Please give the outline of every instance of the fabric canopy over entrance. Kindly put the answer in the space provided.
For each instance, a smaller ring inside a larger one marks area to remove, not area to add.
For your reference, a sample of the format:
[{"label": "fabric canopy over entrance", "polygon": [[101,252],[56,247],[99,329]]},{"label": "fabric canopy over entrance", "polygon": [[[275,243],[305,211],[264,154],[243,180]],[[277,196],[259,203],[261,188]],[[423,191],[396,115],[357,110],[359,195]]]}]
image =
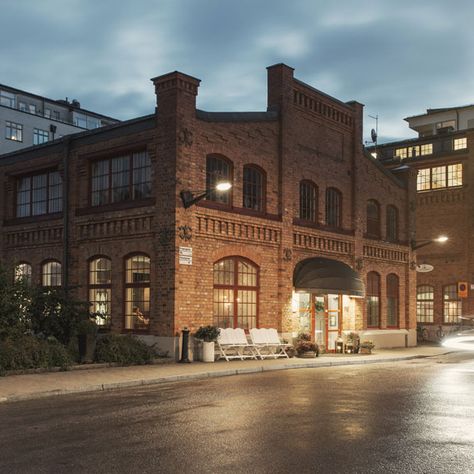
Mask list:
[{"label": "fabric canopy over entrance", "polygon": [[343,294],[361,297],[365,297],[365,287],[360,275],[345,263],[335,260],[319,257],[315,257],[306,259],[298,263],[295,268],[293,278],[293,284],[296,291],[316,292],[327,294]]}]

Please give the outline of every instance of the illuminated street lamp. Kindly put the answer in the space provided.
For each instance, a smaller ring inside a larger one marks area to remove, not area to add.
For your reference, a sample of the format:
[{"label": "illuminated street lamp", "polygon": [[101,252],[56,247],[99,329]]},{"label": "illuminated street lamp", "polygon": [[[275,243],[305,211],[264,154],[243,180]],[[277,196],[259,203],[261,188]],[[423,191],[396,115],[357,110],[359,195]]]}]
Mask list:
[{"label": "illuminated street lamp", "polygon": [[183,204],[184,208],[187,209],[201,200],[209,196],[209,194],[215,191],[220,192],[226,192],[231,189],[232,185],[229,181],[222,180],[217,182],[214,188],[209,188],[204,191],[194,191],[184,190],[180,192],[180,194]]},{"label": "illuminated street lamp", "polygon": [[447,236],[443,235],[442,235],[438,237],[434,239],[433,239],[418,241],[411,241],[411,248],[412,250],[416,250],[423,247],[436,242],[437,243],[444,243],[449,240]]}]

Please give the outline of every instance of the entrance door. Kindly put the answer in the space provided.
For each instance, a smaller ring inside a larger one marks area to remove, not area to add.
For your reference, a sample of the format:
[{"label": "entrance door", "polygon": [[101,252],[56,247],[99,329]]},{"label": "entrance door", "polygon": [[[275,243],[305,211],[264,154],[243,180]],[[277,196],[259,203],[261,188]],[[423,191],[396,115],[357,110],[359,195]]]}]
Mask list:
[{"label": "entrance door", "polygon": [[313,300],[313,313],[314,317],[313,322],[314,338],[316,343],[325,347],[327,351],[334,351],[336,340],[341,333],[342,319],[342,295],[330,294],[328,295],[314,295]]}]

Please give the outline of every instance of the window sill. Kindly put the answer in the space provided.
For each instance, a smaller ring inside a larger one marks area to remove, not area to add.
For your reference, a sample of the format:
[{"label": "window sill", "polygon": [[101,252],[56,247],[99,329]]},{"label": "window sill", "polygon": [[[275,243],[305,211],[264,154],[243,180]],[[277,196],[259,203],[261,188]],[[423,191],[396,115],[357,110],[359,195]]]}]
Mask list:
[{"label": "window sill", "polygon": [[31,223],[35,223],[52,220],[62,219],[63,215],[62,211],[57,213],[45,214],[36,216],[18,217],[10,219],[4,220],[3,225],[5,226],[25,224]]},{"label": "window sill", "polygon": [[75,214],[76,216],[80,216],[92,214],[96,214],[106,212],[143,207],[147,207],[155,205],[156,201],[155,198],[149,198],[145,199],[126,201],[110,204],[76,209]]}]

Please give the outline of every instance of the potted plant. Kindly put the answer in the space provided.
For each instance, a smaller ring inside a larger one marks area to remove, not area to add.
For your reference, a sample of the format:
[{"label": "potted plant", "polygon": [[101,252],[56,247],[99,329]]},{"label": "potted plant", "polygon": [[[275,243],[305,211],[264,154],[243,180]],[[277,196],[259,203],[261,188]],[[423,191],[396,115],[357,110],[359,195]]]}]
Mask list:
[{"label": "potted plant", "polygon": [[298,357],[303,358],[316,358],[319,354],[319,350],[318,345],[311,341],[311,336],[307,333],[300,333],[298,336],[295,348]]},{"label": "potted plant", "polygon": [[360,338],[358,334],[354,332],[350,332],[346,337],[346,352],[351,351],[353,352],[351,353],[357,353],[359,352],[360,344]]},{"label": "potted plant", "polygon": [[209,326],[201,327],[199,328],[194,335],[194,337],[202,342],[202,362],[214,362],[215,358],[215,342],[219,334],[219,329],[215,326],[207,325]]},{"label": "potted plant", "polygon": [[360,352],[363,354],[371,354],[372,350],[375,346],[373,342],[369,340],[364,340],[360,345]]},{"label": "potted plant", "polygon": [[79,359],[81,363],[89,363],[94,360],[94,356],[96,345],[96,338],[98,329],[97,325],[93,319],[89,318],[81,320],[78,324],[76,329],[78,341]]}]

